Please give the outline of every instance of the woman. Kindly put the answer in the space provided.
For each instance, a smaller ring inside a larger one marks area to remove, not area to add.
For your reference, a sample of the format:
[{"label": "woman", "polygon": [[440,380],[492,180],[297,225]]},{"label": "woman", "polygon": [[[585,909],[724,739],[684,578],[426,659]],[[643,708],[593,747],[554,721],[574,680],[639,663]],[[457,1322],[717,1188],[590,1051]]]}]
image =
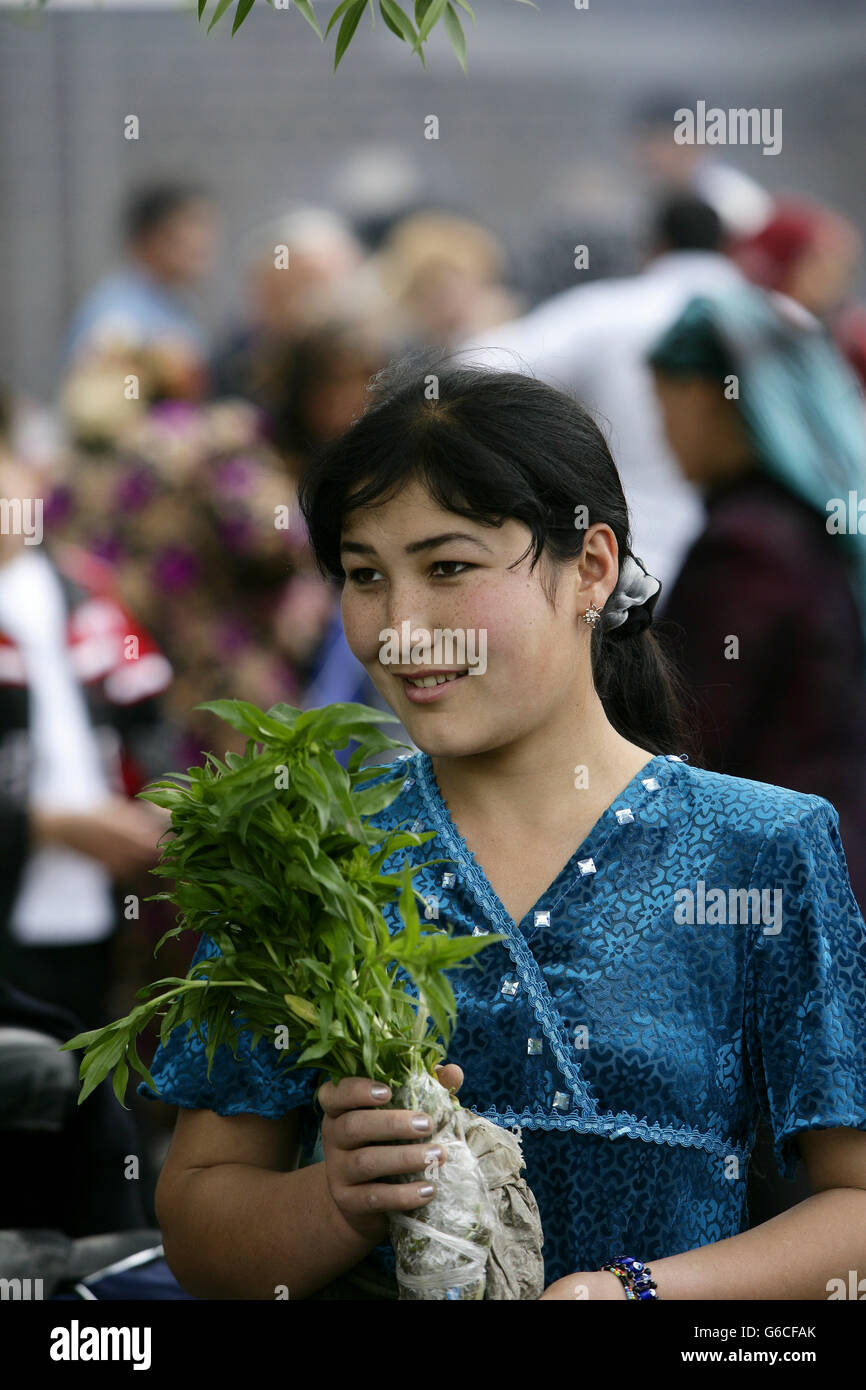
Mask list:
[{"label": "woman", "polygon": [[794,300],[820,319],[831,318],[846,300],[857,275],[862,254],[862,240],[855,225],[832,209],[812,200],[799,197],[781,197],[774,200],[770,216],[758,230],[733,240],[728,252],[748,279],[765,289],[778,292]]},{"label": "woman", "polygon": [[[448,859],[418,872],[431,917],[459,932],[503,931],[468,970],[452,972],[460,1018],[440,1080],[499,1124],[521,1127],[527,1178],[543,1216],[547,1298],[825,1298],[828,1278],[866,1259],[866,1069],[861,1022],[866,1006],[866,928],[849,888],[834,810],[826,800],[703,771],[682,758],[688,743],[669,670],[651,627],[659,585],[630,554],[627,504],[603,436],[580,405],[533,378],[444,363],[397,365],[379,379],[368,411],[315,462],[303,486],[302,505],[321,566],[342,581],[346,640],[420,751],[377,776],[406,776],[400,795],[378,821],[436,830],[413,860]],[[366,1257],[386,1260],[387,1212],[420,1208],[436,1188],[423,1171],[438,1160],[426,1116],[387,1109],[388,1091],[360,1076],[320,1086],[312,1069],[279,1076],[268,1045],[216,1057],[209,1081],[201,1042],[173,1033],[151,1069],[162,1099],[182,1108],[156,1196],[167,1260],[183,1286],[200,1297],[309,1298]],[[745,1231],[746,1174],[756,1115],[769,1113],[779,1156],[790,1169],[800,1145],[816,1194],[767,1226]],[[457,657],[379,659],[404,622],[427,642],[451,629]],[[713,889],[761,902],[760,920],[706,910]],[[321,1161],[317,1161],[315,1099],[322,1105]],[[639,1286],[648,1261],[657,1288]]]},{"label": "woman", "polygon": [[866,540],[850,507],[850,495],[866,496],[866,440],[859,391],[818,323],[781,296],[767,296],[749,286],[691,302],[649,355],[669,438],[684,475],[704,491],[706,527],[693,545],[663,610],[675,653],[701,704],[695,716],[708,765],[717,771],[825,796],[838,812],[852,884],[861,909],[866,899]]}]

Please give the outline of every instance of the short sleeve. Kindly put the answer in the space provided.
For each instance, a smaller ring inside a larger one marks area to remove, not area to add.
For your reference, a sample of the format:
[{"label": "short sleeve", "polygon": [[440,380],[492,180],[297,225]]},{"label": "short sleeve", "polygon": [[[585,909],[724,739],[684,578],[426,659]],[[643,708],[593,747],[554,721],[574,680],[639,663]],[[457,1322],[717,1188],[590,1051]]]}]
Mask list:
[{"label": "short sleeve", "polygon": [[[207,1076],[207,1059],[204,1043],[185,1023],[172,1030],[165,1045],[158,1046],[150,1071],[159,1092],[157,1097],[144,1080],[137,1088],[138,1095],[184,1108],[205,1108],[224,1116],[250,1113],[269,1118],[278,1118],[301,1106],[312,1108],[320,1080],[316,1068],[291,1069],[288,1064],[293,1058],[292,1053],[285,1059],[265,1036],[252,1049],[250,1034],[238,1029],[238,1059],[224,1043],[217,1048],[209,1080]],[[203,935],[189,968],[204,958],[219,955],[219,949],[209,937]],[[305,1116],[304,1135],[310,1118]]]},{"label": "short sleeve", "polygon": [[840,835],[838,813],[825,798],[800,796],[798,813],[766,838],[753,870],[751,887],[761,891],[760,921],[754,924],[746,1010],[748,1055],[759,1106],[773,1130],[775,1159],[783,1176],[792,1179],[799,1154],[794,1137],[801,1131],[839,1127],[866,1130],[866,924],[853,894]]}]

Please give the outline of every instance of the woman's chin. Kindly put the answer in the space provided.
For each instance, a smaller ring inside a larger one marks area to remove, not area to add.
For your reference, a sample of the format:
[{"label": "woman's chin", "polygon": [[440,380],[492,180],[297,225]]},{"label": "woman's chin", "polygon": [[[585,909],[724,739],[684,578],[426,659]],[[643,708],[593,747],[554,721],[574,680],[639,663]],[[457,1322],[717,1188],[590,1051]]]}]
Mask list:
[{"label": "woman's chin", "polygon": [[418,748],[431,757],[467,757],[490,751],[504,741],[490,734],[485,738],[477,728],[461,730],[456,728],[423,729],[416,732],[404,725]]}]

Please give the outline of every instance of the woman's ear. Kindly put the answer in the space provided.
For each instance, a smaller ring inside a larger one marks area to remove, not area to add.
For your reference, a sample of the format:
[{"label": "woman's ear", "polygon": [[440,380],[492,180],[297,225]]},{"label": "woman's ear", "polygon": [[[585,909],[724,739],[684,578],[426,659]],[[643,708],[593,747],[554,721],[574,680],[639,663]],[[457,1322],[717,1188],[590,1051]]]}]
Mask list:
[{"label": "woman's ear", "polygon": [[594,598],[600,608],[616,585],[619,567],[618,544],[612,529],[605,523],[595,523],[587,529],[581,554],[578,560],[580,578],[579,591],[582,595],[591,588],[599,591]]}]

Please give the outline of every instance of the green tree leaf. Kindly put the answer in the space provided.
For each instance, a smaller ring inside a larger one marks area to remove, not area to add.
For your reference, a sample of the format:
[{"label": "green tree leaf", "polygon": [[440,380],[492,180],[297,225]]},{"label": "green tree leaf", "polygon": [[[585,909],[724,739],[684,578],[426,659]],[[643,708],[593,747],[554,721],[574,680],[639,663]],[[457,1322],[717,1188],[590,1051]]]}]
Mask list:
[{"label": "green tree leaf", "polygon": [[318,25],[311,5],[310,0],[294,0],[295,6],[314,30],[321,42],[324,42],[324,38]]},{"label": "green tree leaf", "polygon": [[255,0],[238,0],[238,4],[232,29],[232,35],[234,35],[246,18],[253,6]]},{"label": "green tree leaf", "polygon": [[417,47],[418,41],[418,35],[410,19],[394,0],[379,0],[382,16],[389,28],[400,38],[409,42],[413,49]]},{"label": "green tree leaf", "polygon": [[445,30],[465,74],[467,72],[466,57],[466,42],[464,33],[458,17],[451,3],[447,3],[444,13],[444,26]]},{"label": "green tree leaf", "polygon": [[212,29],[229,7],[233,0],[218,0],[214,14],[208,27],[208,34]]}]

